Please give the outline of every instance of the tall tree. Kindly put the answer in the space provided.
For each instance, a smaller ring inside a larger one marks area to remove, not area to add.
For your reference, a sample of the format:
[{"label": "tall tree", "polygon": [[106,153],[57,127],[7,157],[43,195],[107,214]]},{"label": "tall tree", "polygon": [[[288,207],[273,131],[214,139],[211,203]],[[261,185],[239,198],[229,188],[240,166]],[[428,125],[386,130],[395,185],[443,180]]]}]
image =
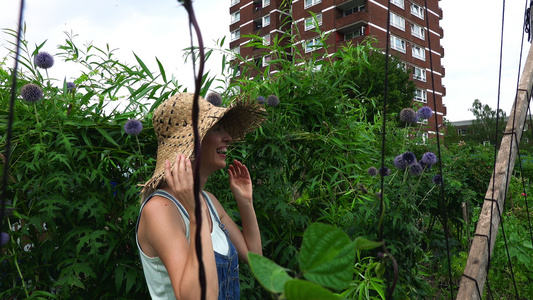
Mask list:
[{"label": "tall tree", "polygon": [[502,109],[494,110],[487,104],[482,104],[480,100],[476,99],[469,110],[473,113],[476,119],[472,121],[472,123],[467,129],[467,133],[464,140],[467,141],[478,143],[490,142],[491,145],[499,145],[506,125],[506,114]]}]

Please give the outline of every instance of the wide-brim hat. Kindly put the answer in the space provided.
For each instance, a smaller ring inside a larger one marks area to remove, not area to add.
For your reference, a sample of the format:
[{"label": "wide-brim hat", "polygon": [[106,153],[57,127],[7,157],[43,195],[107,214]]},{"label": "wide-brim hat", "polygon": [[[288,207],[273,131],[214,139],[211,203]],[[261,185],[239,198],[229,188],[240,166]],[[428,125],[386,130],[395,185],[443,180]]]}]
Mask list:
[{"label": "wide-brim hat", "polygon": [[[174,96],[161,103],[154,111],[152,119],[154,129],[158,141],[157,160],[154,174],[144,185],[142,195],[148,195],[155,190],[164,178],[164,165],[167,158],[173,164],[177,154],[182,154],[189,158],[193,158],[194,146],[194,138],[192,118],[192,110],[194,99],[194,93],[182,93]],[[224,128],[234,141],[241,139],[248,133],[259,127],[262,122],[266,120],[266,110],[254,101],[236,100],[227,107],[221,107],[215,106],[200,96],[198,102],[199,111],[198,118],[198,131],[201,142],[209,129],[218,122],[222,122]]]}]

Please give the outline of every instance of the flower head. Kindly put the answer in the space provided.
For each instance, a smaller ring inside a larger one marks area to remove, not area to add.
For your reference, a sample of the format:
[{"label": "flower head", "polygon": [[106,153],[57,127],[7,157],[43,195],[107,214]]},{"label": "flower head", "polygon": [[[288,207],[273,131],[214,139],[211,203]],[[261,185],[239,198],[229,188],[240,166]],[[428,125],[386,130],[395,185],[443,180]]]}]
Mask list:
[{"label": "flower head", "polygon": [[424,168],[418,163],[413,163],[409,168],[409,173],[412,175],[416,176],[420,175],[423,171]]},{"label": "flower head", "polygon": [[408,151],[401,155],[403,160],[407,165],[408,166],[413,165],[411,164],[416,163],[416,157],[412,152]]},{"label": "flower head", "polygon": [[423,106],[417,111],[417,115],[419,119],[430,119],[433,114],[433,113],[432,109],[428,106]]},{"label": "flower head", "polygon": [[390,175],[391,172],[389,168],[385,167],[381,167],[379,170],[379,174],[382,176],[386,176]]},{"label": "flower head", "polygon": [[34,58],[34,62],[36,66],[43,69],[47,69],[52,67],[54,63],[54,59],[53,56],[46,52],[42,51],[43,52],[39,52]]},{"label": "flower head", "polygon": [[206,100],[215,106],[219,107],[220,106],[222,105],[223,100],[220,94],[213,92],[209,94],[208,94],[206,98]]},{"label": "flower head", "polygon": [[433,176],[432,181],[434,184],[438,185],[442,185],[443,181],[443,179],[441,175],[439,174],[437,174]]},{"label": "flower head", "polygon": [[262,96],[258,96],[257,99],[258,104],[264,104],[265,102],[265,98]]},{"label": "flower head", "polygon": [[435,164],[437,162],[437,158],[435,154],[432,152],[427,152],[425,153],[424,153],[420,161],[423,164],[427,166],[431,166]]},{"label": "flower head", "polygon": [[66,84],[67,92],[71,93],[74,92],[75,88],[76,90],[76,85],[72,82],[67,82]]},{"label": "flower head", "polygon": [[416,112],[413,109],[409,108],[404,108],[400,113],[400,119],[402,122],[409,123],[415,123],[419,120],[418,119]]},{"label": "flower head", "polygon": [[367,170],[368,174],[372,176],[376,176],[378,173],[378,171],[376,167],[373,166],[371,167]]},{"label": "flower head", "polygon": [[274,107],[278,106],[280,101],[279,101],[278,97],[274,95],[270,95],[267,99],[266,101],[267,105]]},{"label": "flower head", "polygon": [[25,85],[21,88],[21,95],[24,100],[31,103],[34,103],[40,100],[43,96],[43,92],[41,88],[37,85],[30,83]]},{"label": "flower head", "polygon": [[125,132],[129,135],[137,135],[142,131],[143,127],[142,122],[141,122],[138,120],[134,119],[130,119],[125,123],[124,128]]},{"label": "flower head", "polygon": [[4,245],[8,243],[9,239],[9,234],[4,232],[1,232],[0,235],[0,245]]},{"label": "flower head", "polygon": [[401,170],[405,169],[408,165],[406,161],[403,159],[403,155],[399,155],[395,157],[394,162],[395,167]]}]

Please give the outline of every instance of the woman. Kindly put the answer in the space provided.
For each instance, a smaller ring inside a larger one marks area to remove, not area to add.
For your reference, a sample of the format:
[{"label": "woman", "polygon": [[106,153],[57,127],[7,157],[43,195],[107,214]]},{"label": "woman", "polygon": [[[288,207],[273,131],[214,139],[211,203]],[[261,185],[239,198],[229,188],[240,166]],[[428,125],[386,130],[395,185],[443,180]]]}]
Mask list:
[{"label": "woman", "polygon": [[199,299],[201,292],[199,280],[199,267],[195,249],[197,224],[202,221],[201,232],[202,254],[206,277],[206,299],[239,299],[238,258],[246,262],[248,251],[262,254],[260,233],[252,201],[252,186],[249,172],[243,164],[235,160],[228,170],[230,188],[237,202],[242,221],[242,232],[233,221],[213,194],[202,191],[211,173],[226,167],[226,154],[228,146],[233,139],[239,139],[259,126],[265,119],[265,111],[256,104],[239,101],[227,108],[217,107],[203,99],[199,99],[199,115],[198,128],[201,141],[200,171],[201,209],[202,220],[197,220],[195,216],[195,203],[193,189],[193,152],[194,142],[191,112],[193,101],[193,94],[183,93],[166,100],[154,111],[153,118],[154,129],[158,138],[157,162],[154,174],[142,190],[143,200],[137,224],[137,241],[146,280],[153,299]]}]

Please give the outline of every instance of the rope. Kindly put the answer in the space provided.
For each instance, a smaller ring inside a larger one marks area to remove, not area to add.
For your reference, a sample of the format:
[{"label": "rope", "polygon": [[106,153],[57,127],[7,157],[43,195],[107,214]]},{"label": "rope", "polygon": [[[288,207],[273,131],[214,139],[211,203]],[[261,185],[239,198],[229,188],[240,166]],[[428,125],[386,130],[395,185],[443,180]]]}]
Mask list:
[{"label": "rope", "polygon": [[[205,269],[202,257],[201,230],[203,223],[201,211],[200,192],[200,173],[201,149],[200,138],[198,128],[198,123],[199,107],[198,103],[202,80],[205,62],[204,46],[201,32],[193,9],[191,0],[178,0],[178,2],[182,2],[189,15],[189,28],[191,43],[191,52],[193,60],[193,67],[195,87],[194,99],[192,111],[192,118],[194,138],[194,153],[195,157],[194,174],[194,184],[195,208],[195,215],[197,222],[197,227],[195,235],[196,239],[195,245],[199,268],[199,278],[201,290],[201,300],[206,299],[206,278]],[[193,34],[193,28],[197,36],[199,53],[200,58],[198,72],[196,72],[196,63],[194,51]]]},{"label": "rope", "polygon": [[[383,104],[382,140],[381,157],[381,166],[380,170],[384,170],[385,166],[386,133],[386,119],[387,113],[388,91],[388,78],[389,66],[390,44],[390,12],[387,16],[387,26],[385,54],[386,58],[385,63],[384,95]],[[383,243],[383,226],[385,215],[385,204],[384,197],[385,193],[384,186],[384,180],[385,172],[380,172],[381,178],[380,186],[381,190],[380,201],[380,218],[378,228],[378,240]],[[393,265],[394,275],[392,284],[389,287],[389,281],[387,275],[387,295],[386,299],[393,299],[393,295],[398,279],[398,266],[396,260],[390,253],[386,247],[384,242],[382,246],[383,251],[391,260]],[[388,5],[388,12],[391,8],[391,3],[389,0]]]},{"label": "rope", "polygon": [[[450,299],[453,299],[453,286],[452,281],[451,258],[448,236],[449,238],[448,219],[446,208],[445,193],[445,183],[442,162],[441,156],[440,133],[439,135],[438,116],[436,112],[434,114],[435,128],[437,144],[438,159],[439,171],[443,179],[440,188],[440,203],[442,214],[443,221],[442,222],[444,227],[446,248],[448,263],[448,274],[450,294]],[[428,33],[428,41],[429,57],[431,73],[431,84],[433,92],[433,105],[436,111],[437,106],[435,89],[433,61],[432,56],[431,39]],[[427,0],[425,0],[425,15],[427,31],[430,32],[429,19]]]},{"label": "rope", "polygon": [[2,181],[2,187],[0,197],[1,202],[0,217],[0,232],[3,232],[3,219],[5,212],[5,207],[7,195],[7,182],[9,171],[10,158],[12,133],[14,113],[14,104],[16,96],[17,80],[21,38],[22,32],[23,14],[25,1],[21,0],[18,25],[16,47],[14,60],[15,59],[12,78],[11,92],[10,99],[8,120],[7,131],[5,157]]}]

